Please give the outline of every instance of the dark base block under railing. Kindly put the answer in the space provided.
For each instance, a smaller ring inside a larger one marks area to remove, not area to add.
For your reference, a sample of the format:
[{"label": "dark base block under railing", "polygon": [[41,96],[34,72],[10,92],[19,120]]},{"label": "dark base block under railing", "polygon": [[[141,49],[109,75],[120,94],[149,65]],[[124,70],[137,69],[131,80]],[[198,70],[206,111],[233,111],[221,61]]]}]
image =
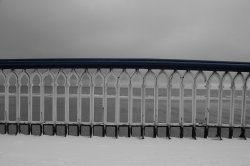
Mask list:
[{"label": "dark base block under railing", "polygon": [[[76,136],[87,136],[91,137],[94,136],[98,136],[105,137],[105,136],[117,138],[120,137],[121,128],[126,128],[126,137],[137,137],[143,139],[148,136],[145,131],[148,127],[152,129],[146,131],[151,131],[152,138],[162,137],[162,133],[160,133],[159,129],[165,133],[164,137],[169,139],[172,137],[176,137],[183,138],[189,136],[194,139],[201,138],[216,137],[220,139],[224,138],[228,138],[230,139],[234,137],[237,138],[246,139],[249,137],[250,127],[236,127],[214,126],[171,126],[139,125],[97,125],[73,124],[56,124],[22,123],[0,123],[0,134],[6,134],[15,135],[20,134],[41,136],[42,135],[52,135],[62,136],[66,137],[67,135]],[[112,128],[113,134],[108,134],[108,130],[110,131]],[[172,133],[172,130],[175,130],[175,133]],[[175,135],[177,130],[179,134]],[[203,130],[203,136],[201,135]]]}]

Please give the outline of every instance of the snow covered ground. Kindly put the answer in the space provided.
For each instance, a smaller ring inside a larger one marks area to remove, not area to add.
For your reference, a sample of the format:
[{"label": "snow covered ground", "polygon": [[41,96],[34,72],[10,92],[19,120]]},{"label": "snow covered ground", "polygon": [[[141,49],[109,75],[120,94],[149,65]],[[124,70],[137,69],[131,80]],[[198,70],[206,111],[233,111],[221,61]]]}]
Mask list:
[{"label": "snow covered ground", "polygon": [[66,166],[91,165],[98,166],[103,165],[114,166],[154,166],[152,165],[163,166],[169,165],[173,166],[178,165],[193,166],[197,165],[202,166],[218,165],[233,166],[246,166],[250,165],[250,140],[241,140],[236,138],[231,140],[227,139],[219,140],[210,138],[206,139],[200,138],[198,140],[194,140],[187,138],[182,139],[176,138],[172,138],[171,140],[160,138],[146,138],[142,140],[135,138],[118,138],[120,139],[95,137],[92,138],[67,136],[68,137],[50,136],[31,136],[19,135],[15,136],[5,135],[0,135],[0,166]]}]

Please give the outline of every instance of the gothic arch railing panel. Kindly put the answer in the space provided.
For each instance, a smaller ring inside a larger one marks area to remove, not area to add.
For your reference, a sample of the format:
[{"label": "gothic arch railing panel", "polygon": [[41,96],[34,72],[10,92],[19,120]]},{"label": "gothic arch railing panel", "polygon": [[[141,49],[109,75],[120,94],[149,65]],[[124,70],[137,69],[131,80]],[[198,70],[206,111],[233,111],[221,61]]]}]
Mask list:
[{"label": "gothic arch railing panel", "polygon": [[208,124],[213,125],[217,125],[219,122],[219,112],[220,94],[220,76],[217,72],[213,72],[209,78],[207,83],[208,91],[208,99],[207,120]]},{"label": "gothic arch railing panel", "polygon": [[144,124],[149,125],[154,125],[156,121],[156,99],[155,99],[157,95],[156,92],[156,77],[154,73],[150,70],[144,75],[143,81],[144,101],[143,100],[144,106],[144,111],[143,109],[144,115],[145,115],[143,120]]},{"label": "gothic arch railing panel", "polygon": [[162,70],[157,77],[157,118],[156,120],[158,125],[166,125],[168,121],[167,122],[168,105],[169,82],[169,78],[164,70]]},{"label": "gothic arch railing panel", "polygon": [[80,92],[81,90],[80,97],[80,115],[81,123],[84,124],[88,124],[93,123],[93,115],[92,94],[93,89],[92,86],[92,78],[88,71],[89,70],[85,70],[85,71],[82,75],[80,81]]},{"label": "gothic arch railing panel", "polygon": [[8,102],[7,107],[8,115],[7,113],[7,118],[9,122],[17,122],[18,120],[18,95],[19,97],[18,90],[18,78],[15,72],[14,71],[10,71],[8,74],[7,79],[7,90],[8,90],[7,94],[8,98],[7,100]]},{"label": "gothic arch railing panel", "polygon": [[143,114],[143,98],[142,100],[143,95],[142,86],[143,82],[143,78],[139,70],[136,70],[132,76],[131,79],[131,102],[132,106],[131,121],[132,125],[141,125],[143,122],[144,115]]},{"label": "gothic arch railing panel", "polygon": [[42,87],[43,93],[43,101],[44,101],[43,105],[43,109],[44,123],[54,123],[56,121],[55,112],[55,86],[54,77],[50,71],[48,70],[42,75],[43,83],[42,81],[43,89]]},{"label": "gothic arch railing panel", "polygon": [[[23,71],[18,75],[19,93],[19,100],[18,98],[20,105],[19,103],[18,109],[19,115],[18,115],[20,122],[27,122],[31,119],[29,118],[30,116],[29,100],[30,88],[30,79],[28,74],[24,71]],[[40,104],[40,101],[39,102]]]},{"label": "gothic arch railing panel", "polygon": [[182,106],[183,120],[184,124],[191,124],[193,123],[193,119],[195,119],[194,115],[195,115],[193,110],[194,94],[194,77],[192,72],[188,71],[184,74],[184,75],[182,79],[183,92],[183,102],[182,100],[183,108]]},{"label": "gothic arch railing panel", "polygon": [[104,124],[106,120],[106,114],[105,109],[106,111],[104,104],[105,101],[104,94],[105,87],[104,86],[105,79],[103,74],[102,74],[100,70],[99,71],[98,69],[93,78],[93,86],[94,91],[93,96],[94,112],[94,119],[93,123],[96,124]]},{"label": "gothic arch railing panel", "polygon": [[114,73],[113,70],[111,70],[106,77],[105,82],[105,89],[106,87],[105,94],[105,101],[106,107],[105,105],[106,112],[106,120],[107,124],[117,124],[118,120],[117,113],[118,113],[117,108],[117,77]]},{"label": "gothic arch railing panel", "polygon": [[75,123],[79,122],[78,120],[80,116],[79,115],[80,110],[79,103],[79,78],[75,71],[76,70],[72,70],[67,76],[67,81],[68,87],[67,91],[68,95],[68,103],[67,110],[68,123]]},{"label": "gothic arch railing panel", "polygon": [[174,71],[171,76],[170,79],[170,110],[171,108],[170,112],[171,112],[169,117],[170,119],[170,123],[173,124],[177,124],[182,123],[183,117],[181,115],[181,81],[181,76],[179,72],[178,71]]},{"label": "gothic arch railing panel", "polygon": [[223,74],[221,82],[222,87],[222,96],[221,101],[222,105],[221,112],[222,115],[221,116],[222,120],[221,118],[222,125],[228,125],[230,124],[230,120],[232,116],[232,111],[231,107],[232,99],[232,80],[233,82],[232,75],[229,73],[227,72]]},{"label": "gothic arch railing panel", "polygon": [[66,109],[67,109],[66,104],[67,103],[66,96],[66,88],[68,85],[67,86],[66,76],[64,72],[60,70],[56,77],[55,83],[56,105],[56,119],[57,123],[63,123],[67,120]]},{"label": "gothic arch railing panel", "polygon": [[207,90],[206,85],[207,79],[205,73],[201,71],[199,71],[196,75],[194,79],[195,83],[195,90],[194,88],[195,97],[194,101],[195,101],[194,107],[194,111],[195,117],[193,120],[194,120],[194,124],[202,125],[206,124],[206,113],[207,107],[206,103],[207,99]]},{"label": "gothic arch railing panel", "polygon": [[239,73],[234,77],[233,82],[233,114],[232,123],[235,125],[240,125],[242,124],[243,106],[243,96],[244,80],[244,76],[240,73]]},{"label": "gothic arch railing panel", "polygon": [[118,103],[119,101],[119,123],[122,124],[129,125],[131,121],[130,120],[130,99],[129,101],[130,97],[130,78],[125,68],[119,76],[118,82],[119,98]]},{"label": "gothic arch railing panel", "polygon": [[31,93],[30,91],[31,96],[30,100],[31,104],[31,121],[35,123],[43,121],[43,110],[42,112],[43,104],[43,96],[41,92],[42,92],[42,77],[38,70],[36,70],[31,74],[30,83],[31,87],[30,89]]}]

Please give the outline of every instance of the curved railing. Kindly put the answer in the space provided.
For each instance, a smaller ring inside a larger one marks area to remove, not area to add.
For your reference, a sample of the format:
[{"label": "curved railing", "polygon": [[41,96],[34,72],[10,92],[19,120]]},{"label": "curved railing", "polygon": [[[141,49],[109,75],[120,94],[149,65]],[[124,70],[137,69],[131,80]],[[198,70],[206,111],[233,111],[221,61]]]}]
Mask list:
[{"label": "curved railing", "polygon": [[76,135],[83,134],[83,127],[89,127],[88,133],[92,137],[95,127],[101,126],[103,130],[101,135],[105,136],[107,128],[114,127],[115,137],[119,137],[119,129],[127,126],[128,136],[132,135],[133,127],[141,127],[140,134],[143,139],[145,135],[145,128],[153,128],[153,138],[159,135],[159,128],[164,128],[166,137],[171,138],[171,128],[180,128],[179,136],[183,138],[186,128],[191,128],[191,136],[196,139],[196,128],[204,128],[203,136],[208,138],[209,128],[216,128],[215,136],[222,138],[222,129],[228,128],[228,137],[238,136],[233,132],[238,127],[241,131],[239,136],[246,139],[246,131],[250,126],[250,63],[205,61],[177,60],[139,59],[31,59],[8,60],[0,60],[0,125],[2,133],[22,133],[27,128],[26,134],[46,134],[48,126],[52,131],[52,135],[58,134],[58,127],[62,130],[64,135],[70,134],[70,128],[76,128]]}]

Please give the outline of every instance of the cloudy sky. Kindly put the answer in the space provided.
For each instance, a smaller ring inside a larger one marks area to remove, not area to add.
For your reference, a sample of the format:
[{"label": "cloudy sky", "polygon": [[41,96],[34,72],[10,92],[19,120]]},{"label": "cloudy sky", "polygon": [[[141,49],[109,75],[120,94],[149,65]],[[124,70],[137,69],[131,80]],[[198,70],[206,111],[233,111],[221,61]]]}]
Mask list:
[{"label": "cloudy sky", "polygon": [[178,59],[197,59],[220,60],[245,61],[250,62],[250,0],[130,0],[0,0],[0,58],[155,58]]}]

